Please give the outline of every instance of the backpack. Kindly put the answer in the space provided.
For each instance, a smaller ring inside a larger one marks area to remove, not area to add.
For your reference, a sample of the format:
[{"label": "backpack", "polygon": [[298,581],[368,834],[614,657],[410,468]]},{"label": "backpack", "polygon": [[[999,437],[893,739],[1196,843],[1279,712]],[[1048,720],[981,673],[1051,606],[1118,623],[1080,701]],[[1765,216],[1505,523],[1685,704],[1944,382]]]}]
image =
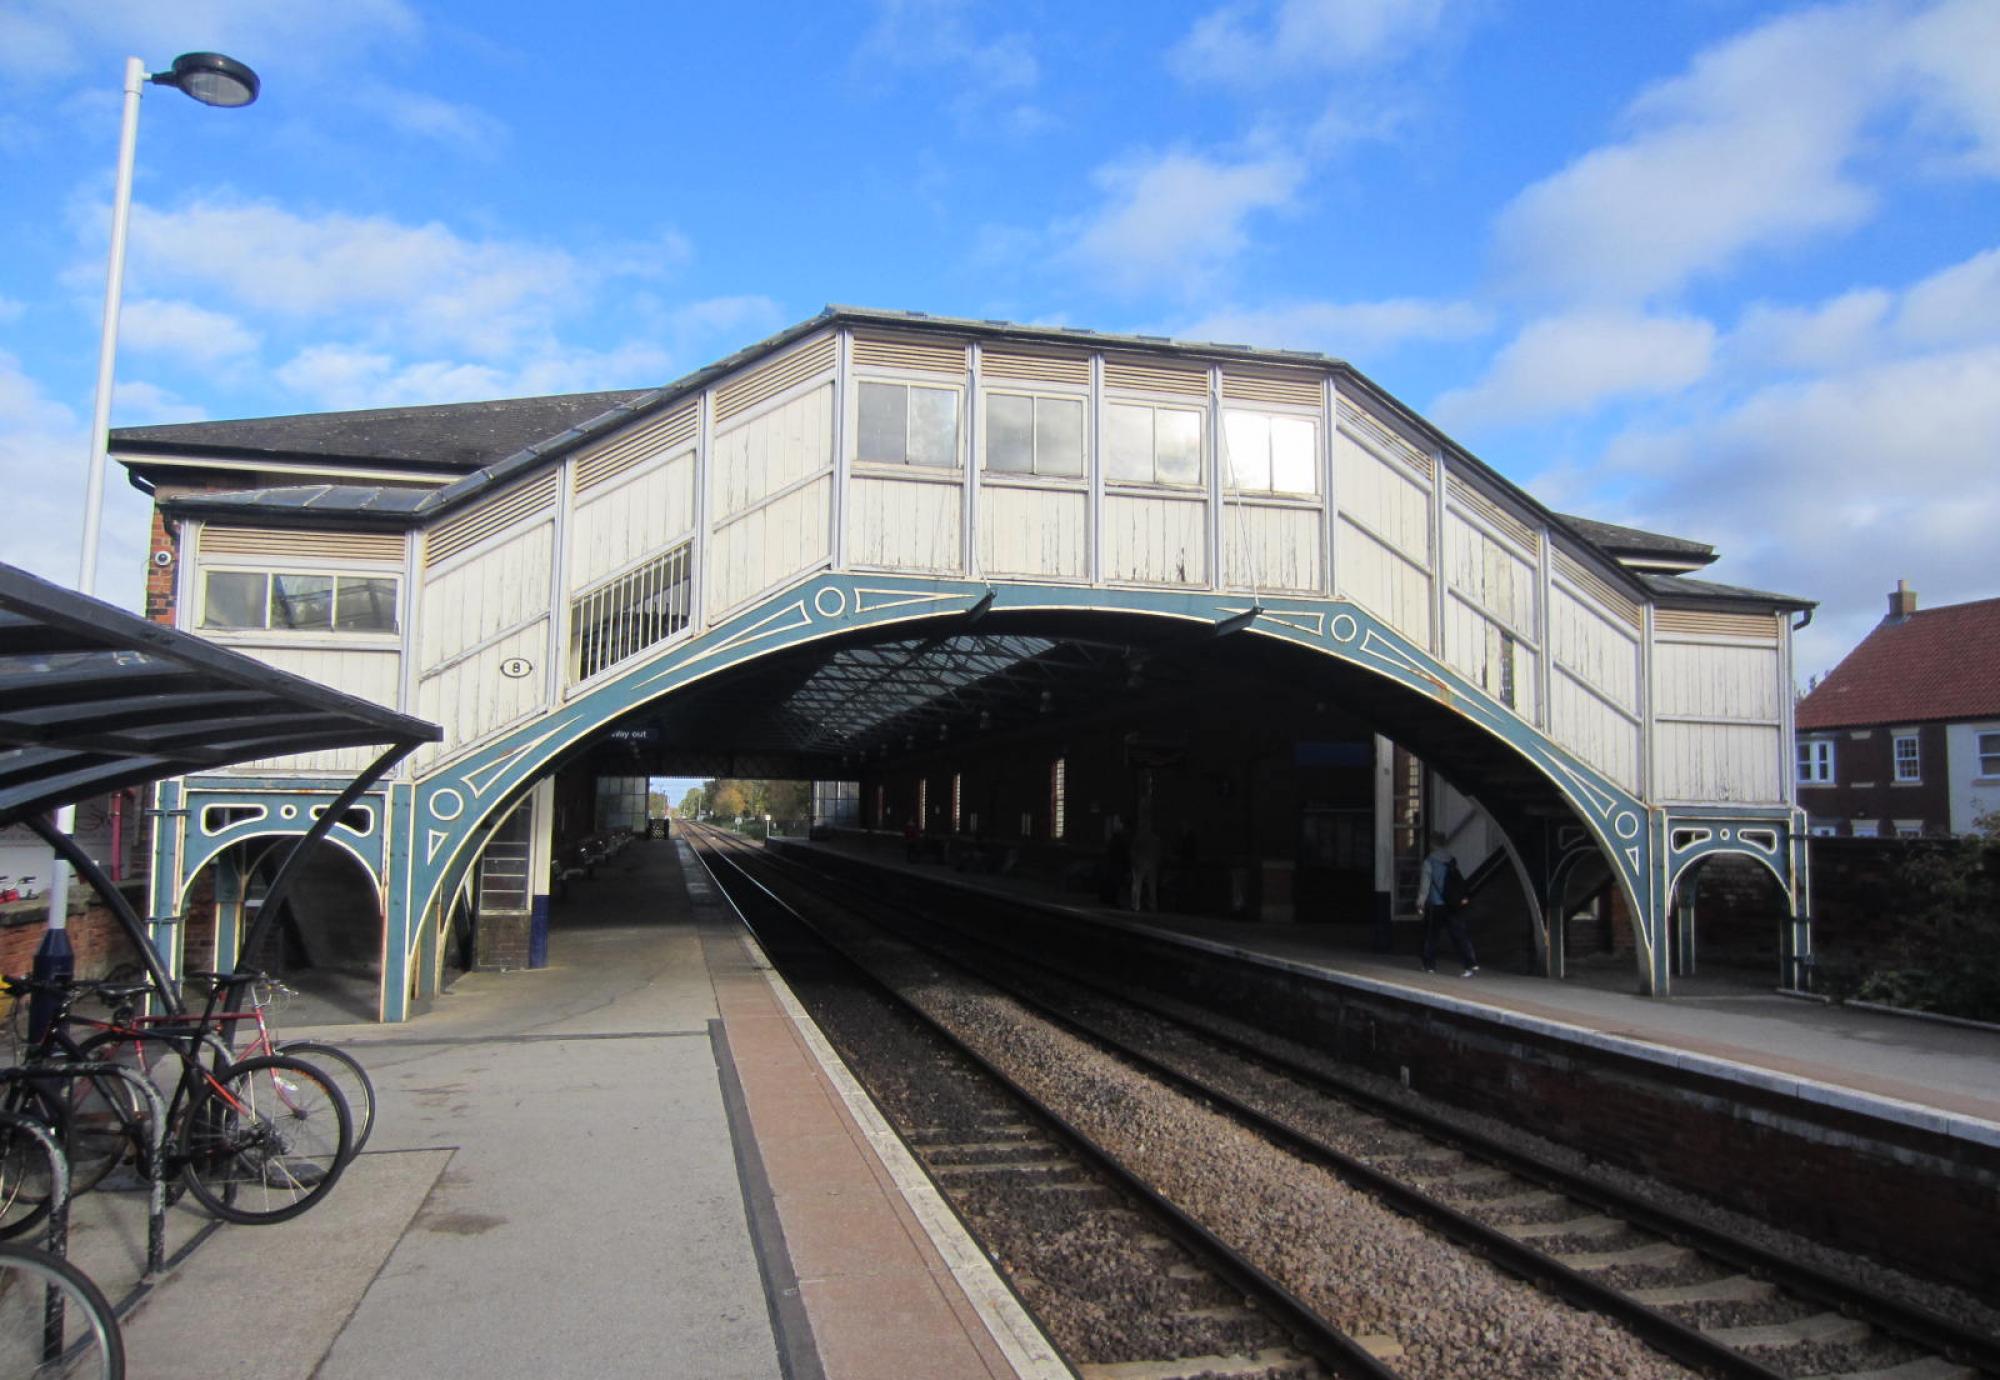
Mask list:
[{"label": "backpack", "polygon": [[1455,910],[1470,902],[1470,887],[1455,860],[1449,863],[1444,880],[1443,893],[1445,909]]}]

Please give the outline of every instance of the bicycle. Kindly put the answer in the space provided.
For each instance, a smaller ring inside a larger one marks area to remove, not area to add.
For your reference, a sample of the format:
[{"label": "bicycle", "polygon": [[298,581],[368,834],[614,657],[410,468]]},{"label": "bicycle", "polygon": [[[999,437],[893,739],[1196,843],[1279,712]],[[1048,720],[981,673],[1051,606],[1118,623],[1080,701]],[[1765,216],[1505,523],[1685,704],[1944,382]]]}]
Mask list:
[{"label": "bicycle", "polygon": [[23,1378],[94,1377],[98,1380],[118,1380],[126,1374],[122,1332],[113,1307],[90,1278],[61,1257],[36,1248],[0,1243],[0,1375]]},{"label": "bicycle", "polygon": [[[180,1071],[165,1099],[167,1136],[160,1178],[176,1178],[214,1215],[233,1222],[257,1224],[288,1220],[311,1207],[328,1193],[351,1157],[352,1121],[345,1099],[329,1077],[309,1063],[281,1054],[232,1060],[213,1029],[222,984],[213,987],[202,1015],[184,1029],[113,1024],[78,1044],[68,1033],[74,1002],[88,990],[128,1004],[144,987],[9,978],[10,991],[52,991],[58,998],[57,1014],[41,1043],[75,1060],[124,1064],[156,1076],[161,1064],[149,1056],[160,1046],[174,1053]],[[141,1169],[151,1174],[147,1113],[111,1078],[80,1078],[66,1110],[68,1141],[99,1152],[104,1140],[117,1136],[120,1148],[108,1157],[115,1164],[131,1146]],[[74,1164],[78,1186],[101,1179],[110,1166],[93,1163],[90,1177]]]},{"label": "bicycle", "polygon": [[[326,1074],[347,1100],[355,1131],[350,1156],[359,1154],[372,1133],[375,1108],[375,1090],[366,1069],[354,1056],[334,1045],[310,1039],[282,1040],[272,1030],[267,1014],[280,998],[295,995],[294,990],[267,974],[255,971],[234,973],[194,972],[187,976],[229,989],[242,988],[250,1008],[218,1011],[214,1017],[223,1048],[235,1059],[235,1026],[249,1021],[257,1032],[244,1043],[242,1057],[257,1055],[283,1055],[303,1060]],[[195,1020],[188,1016],[137,1017],[135,1023],[142,1027]]]}]

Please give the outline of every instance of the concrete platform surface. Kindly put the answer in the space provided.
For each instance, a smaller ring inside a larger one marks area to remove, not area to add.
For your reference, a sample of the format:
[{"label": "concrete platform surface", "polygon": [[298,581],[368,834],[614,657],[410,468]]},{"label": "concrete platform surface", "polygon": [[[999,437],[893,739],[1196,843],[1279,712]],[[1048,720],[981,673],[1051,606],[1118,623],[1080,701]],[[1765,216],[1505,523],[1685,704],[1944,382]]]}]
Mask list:
[{"label": "concrete platform surface", "polygon": [[[197,1246],[138,1300],[126,1322],[133,1377],[627,1376],[708,1378],[1055,1375],[1049,1351],[973,1246],[949,1237],[957,1223],[911,1197],[853,1111],[827,1050],[714,895],[691,901],[678,843],[640,842],[626,849],[558,911],[547,970],[465,975],[426,1014],[403,1026],[286,1031],[335,1038],[365,1061],[379,1093],[375,1138],[324,1203],[287,1224],[211,1228],[197,1210],[176,1206],[169,1248]],[[137,1194],[90,1194],[76,1203],[75,1255],[115,1300],[131,1291],[144,1257],[143,1209]]]}]

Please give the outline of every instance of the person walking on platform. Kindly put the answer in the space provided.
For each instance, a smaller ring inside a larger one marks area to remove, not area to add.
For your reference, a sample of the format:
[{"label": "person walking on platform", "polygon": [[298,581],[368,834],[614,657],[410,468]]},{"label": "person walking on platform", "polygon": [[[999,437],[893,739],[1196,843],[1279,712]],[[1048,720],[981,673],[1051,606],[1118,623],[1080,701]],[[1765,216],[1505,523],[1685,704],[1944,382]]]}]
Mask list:
[{"label": "person walking on platform", "polygon": [[1130,909],[1135,912],[1158,909],[1158,878],[1161,844],[1149,821],[1142,814],[1130,846],[1130,862],[1131,876]]},{"label": "person walking on platform", "polygon": [[1424,928],[1422,958],[1424,971],[1434,973],[1438,932],[1441,927],[1447,931],[1463,962],[1463,977],[1469,978],[1478,972],[1476,956],[1465,927],[1462,912],[1470,899],[1465,881],[1442,833],[1434,831],[1430,835],[1431,849],[1423,861],[1424,891]]}]

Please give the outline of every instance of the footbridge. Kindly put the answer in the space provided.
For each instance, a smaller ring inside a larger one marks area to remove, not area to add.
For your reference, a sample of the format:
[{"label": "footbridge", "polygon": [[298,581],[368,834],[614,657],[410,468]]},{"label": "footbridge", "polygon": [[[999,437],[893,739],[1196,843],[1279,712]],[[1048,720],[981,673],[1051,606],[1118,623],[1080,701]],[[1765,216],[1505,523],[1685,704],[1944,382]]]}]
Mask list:
[{"label": "footbridge", "polygon": [[[556,839],[585,807],[557,790],[563,771],[794,777],[846,785],[860,826],[1021,835],[1051,845],[1102,842],[1065,817],[1059,759],[1052,798],[1025,805],[962,779],[1057,742],[1117,741],[1148,813],[1160,766],[1117,717],[1129,703],[1187,725],[1252,722],[1280,702],[1325,725],[1290,736],[1374,744],[1373,780],[1421,762],[1424,820],[1372,793],[1376,891],[1388,889],[1389,833],[1476,824],[1518,884],[1537,966],[1552,977],[1565,971],[1564,916],[1584,890],[1606,890],[1631,933],[1636,984],[1658,994],[1693,960],[1691,871],[1718,853],[1746,855],[1767,871],[1783,915],[1782,980],[1809,955],[1802,820],[1792,798],[1790,634],[1807,601],[1695,579],[1709,547],[1551,512],[1348,365],[1322,357],[836,308],[660,390],[119,430],[111,450],[157,498],[150,613],[289,670],[444,726],[444,741],[419,750],[343,814],[330,833],[365,882],[381,1018],[399,1021],[438,990],[465,909],[515,886],[531,963]],[[160,950],[185,967],[234,962],[262,855],[303,834],[364,761],[330,751],[175,780],[158,788],[150,909]]]}]

